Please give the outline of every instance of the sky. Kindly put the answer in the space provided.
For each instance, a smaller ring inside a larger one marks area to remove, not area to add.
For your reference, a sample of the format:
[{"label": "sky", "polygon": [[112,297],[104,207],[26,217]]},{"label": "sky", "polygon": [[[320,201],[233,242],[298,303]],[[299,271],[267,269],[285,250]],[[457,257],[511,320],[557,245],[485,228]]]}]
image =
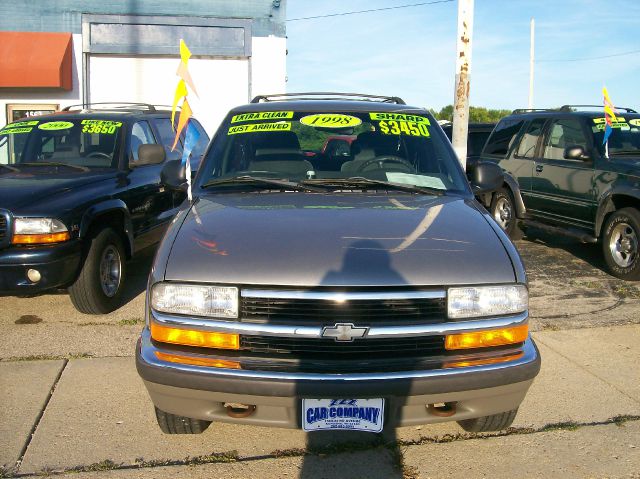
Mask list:
[{"label": "sky", "polygon": [[[606,86],[615,106],[640,108],[640,0],[475,0],[472,46],[470,105],[498,109],[526,108],[528,104],[529,80],[530,21],[535,18],[535,54],[533,106],[537,108],[556,107],[566,104],[602,104],[602,87]],[[454,95],[457,24],[457,1],[374,12],[305,20],[294,20],[299,18],[414,4],[429,0],[289,0],[287,4],[287,92],[318,91],[352,92],[398,96],[411,105],[437,109],[453,103]]]}]

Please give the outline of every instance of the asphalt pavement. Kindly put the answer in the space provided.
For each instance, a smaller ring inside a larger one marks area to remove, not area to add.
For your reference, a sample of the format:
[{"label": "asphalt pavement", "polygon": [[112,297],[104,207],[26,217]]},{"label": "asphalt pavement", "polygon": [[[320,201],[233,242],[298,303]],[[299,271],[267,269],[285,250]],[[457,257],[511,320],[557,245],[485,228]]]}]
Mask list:
[{"label": "asphalt pavement", "polygon": [[214,423],[203,435],[187,436],[163,436],[156,424],[152,406],[133,363],[134,344],[143,322],[144,288],[153,252],[148,252],[131,263],[126,305],[110,315],[88,316],[75,312],[66,294],[0,299],[0,323],[4,335],[0,353],[0,477],[69,476],[75,478],[248,478],[396,478],[485,477],[640,478],[640,313],[640,284],[623,282],[606,274],[597,247],[541,236],[516,242],[529,273],[532,331],[543,358],[542,368],[510,429],[498,433],[466,434],[454,423],[401,428],[390,434],[345,433],[304,433],[300,431]]}]

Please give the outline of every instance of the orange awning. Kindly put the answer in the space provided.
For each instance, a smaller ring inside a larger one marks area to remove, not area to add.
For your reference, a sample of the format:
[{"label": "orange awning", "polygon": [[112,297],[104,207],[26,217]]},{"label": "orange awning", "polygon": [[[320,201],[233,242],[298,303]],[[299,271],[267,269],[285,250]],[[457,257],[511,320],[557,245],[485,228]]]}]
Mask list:
[{"label": "orange awning", "polygon": [[68,90],[72,90],[72,33],[36,32],[22,32],[0,31],[0,88],[52,88]]}]

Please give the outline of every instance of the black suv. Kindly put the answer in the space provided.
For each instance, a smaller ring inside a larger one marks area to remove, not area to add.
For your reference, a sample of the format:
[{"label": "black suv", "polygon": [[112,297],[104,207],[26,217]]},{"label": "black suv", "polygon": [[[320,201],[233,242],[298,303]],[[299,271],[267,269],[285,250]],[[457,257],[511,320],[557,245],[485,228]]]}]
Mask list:
[{"label": "black suv", "polygon": [[[495,125],[495,123],[474,123],[472,122],[468,124],[467,152],[466,165],[475,165],[479,159],[483,148]],[[447,137],[451,142],[453,126],[451,122],[447,122],[441,125],[441,126]]]},{"label": "black suv", "polygon": [[602,107],[586,105],[592,111],[582,111],[583,105],[567,105],[555,110],[517,110],[499,122],[488,141],[481,155],[482,160],[497,161],[504,171],[505,182],[502,188],[493,194],[485,196],[485,205],[490,207],[492,217],[511,235],[517,234],[518,220],[525,226],[534,226],[558,234],[572,236],[584,242],[601,242],[605,260],[611,273],[621,279],[640,280],[640,266],[638,243],[640,236],[640,116],[633,110],[624,108],[615,121],[607,145],[603,145],[605,122]]},{"label": "black suv", "polygon": [[[181,168],[182,146],[170,150],[175,135],[171,122],[171,112],[142,104],[70,107],[59,113],[29,118],[9,124],[0,130],[0,295],[31,295],[55,288],[68,287],[72,302],[79,311],[92,314],[108,313],[118,307],[125,275],[125,261],[141,249],[157,242],[185,197],[184,189],[168,187],[161,179],[166,170]],[[192,126],[200,131],[200,141],[192,153],[196,167],[209,139],[196,120],[192,120]]]}]

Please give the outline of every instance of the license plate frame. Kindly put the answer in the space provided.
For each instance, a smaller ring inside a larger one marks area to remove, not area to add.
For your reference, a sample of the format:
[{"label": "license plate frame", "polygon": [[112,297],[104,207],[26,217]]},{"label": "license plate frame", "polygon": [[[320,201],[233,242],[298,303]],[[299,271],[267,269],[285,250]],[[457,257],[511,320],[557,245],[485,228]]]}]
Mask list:
[{"label": "license plate frame", "polygon": [[378,433],[384,428],[384,410],[385,402],[384,398],[352,399],[322,399],[302,398],[302,429],[307,432],[323,430],[349,430]]}]

